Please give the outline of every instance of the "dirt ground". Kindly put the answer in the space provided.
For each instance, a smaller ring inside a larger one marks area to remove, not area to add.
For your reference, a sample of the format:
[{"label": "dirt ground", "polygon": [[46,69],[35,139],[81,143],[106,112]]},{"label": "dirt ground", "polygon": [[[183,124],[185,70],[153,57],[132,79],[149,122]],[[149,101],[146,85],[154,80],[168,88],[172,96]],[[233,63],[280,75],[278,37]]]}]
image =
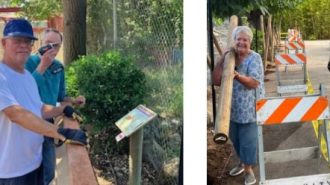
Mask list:
[{"label": "dirt ground", "polygon": [[210,185],[215,185],[226,184],[226,180],[228,177],[227,173],[226,173],[230,158],[232,157],[234,151],[233,150],[232,145],[228,144],[222,145],[218,145],[214,144],[213,139],[213,135],[211,131],[211,128],[208,128],[207,135],[207,147],[208,145],[207,154],[208,158],[207,163],[207,184]]}]

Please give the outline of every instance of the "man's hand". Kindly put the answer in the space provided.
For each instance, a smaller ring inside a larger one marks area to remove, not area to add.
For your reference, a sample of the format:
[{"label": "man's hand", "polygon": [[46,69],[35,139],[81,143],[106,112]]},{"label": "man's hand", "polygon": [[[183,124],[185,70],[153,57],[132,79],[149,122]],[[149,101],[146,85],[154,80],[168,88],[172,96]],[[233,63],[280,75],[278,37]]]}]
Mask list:
[{"label": "man's hand", "polygon": [[74,104],[72,105],[77,105],[81,106],[85,105],[86,101],[86,98],[84,96],[80,95],[74,99],[72,103]]},{"label": "man's hand", "polygon": [[66,117],[74,119],[78,121],[79,122],[83,122],[83,120],[79,113],[73,109],[74,108],[70,106],[66,106],[63,110],[63,112]]},{"label": "man's hand", "polygon": [[57,145],[57,146],[61,146],[65,142],[74,144],[87,145],[87,137],[85,132],[79,129],[60,128],[59,128],[58,130],[57,130],[59,134],[63,135],[66,139],[64,141],[60,141]]},{"label": "man's hand", "polygon": [[43,74],[52,63],[55,58],[57,54],[57,51],[53,48],[47,51],[41,56],[40,57],[40,62],[36,70],[41,74]]}]

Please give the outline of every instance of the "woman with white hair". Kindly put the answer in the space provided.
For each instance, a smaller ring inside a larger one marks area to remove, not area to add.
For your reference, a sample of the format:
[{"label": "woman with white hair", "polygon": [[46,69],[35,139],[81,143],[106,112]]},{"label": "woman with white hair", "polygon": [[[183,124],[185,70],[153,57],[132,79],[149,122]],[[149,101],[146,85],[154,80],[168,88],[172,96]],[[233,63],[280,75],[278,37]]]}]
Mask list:
[{"label": "woman with white hair", "polygon": [[[233,31],[232,37],[234,41],[234,50],[236,55],[234,76],[233,89],[231,112],[229,136],[234,146],[236,153],[240,160],[236,166],[228,172],[230,176],[237,176],[245,172],[245,185],[255,184],[256,180],[252,168],[257,162],[257,131],[255,106],[256,98],[264,96],[264,76],[262,60],[259,54],[250,49],[253,37],[253,34],[250,28],[246,26],[238,26]],[[222,72],[223,68],[224,58],[228,52],[221,57],[215,68],[213,73],[214,85],[220,85]]]}]

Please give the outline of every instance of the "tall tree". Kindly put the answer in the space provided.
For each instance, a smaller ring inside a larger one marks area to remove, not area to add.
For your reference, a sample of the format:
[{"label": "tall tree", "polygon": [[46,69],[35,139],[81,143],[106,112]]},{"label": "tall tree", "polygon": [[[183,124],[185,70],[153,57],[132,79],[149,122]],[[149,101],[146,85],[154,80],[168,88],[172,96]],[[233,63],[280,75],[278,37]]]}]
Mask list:
[{"label": "tall tree", "polygon": [[64,28],[64,40],[63,44],[64,48],[64,64],[68,64],[72,62],[82,55],[86,55],[86,7],[87,5],[86,0],[82,0],[78,1],[74,0],[62,0],[63,6]]}]

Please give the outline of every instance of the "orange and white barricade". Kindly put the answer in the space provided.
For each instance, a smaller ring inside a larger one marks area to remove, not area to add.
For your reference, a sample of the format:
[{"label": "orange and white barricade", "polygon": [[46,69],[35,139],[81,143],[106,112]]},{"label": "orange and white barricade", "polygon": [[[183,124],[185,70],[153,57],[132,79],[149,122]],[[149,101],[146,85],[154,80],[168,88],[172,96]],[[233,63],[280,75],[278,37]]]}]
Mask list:
[{"label": "orange and white barricade", "polygon": [[305,45],[303,41],[294,41],[292,42],[285,42],[285,50],[286,52],[284,53],[290,53],[290,51],[294,51],[296,53],[304,53],[305,55]]},{"label": "orange and white barricade", "polygon": [[[260,179],[260,184],[265,185],[271,185],[275,184],[280,185],[321,184],[318,182],[330,182],[330,174],[321,174],[304,176],[283,178],[266,180],[265,165],[267,163],[283,163],[296,160],[306,160],[320,157],[320,146],[307,147],[303,148],[296,148],[285,150],[281,150],[264,152],[262,126],[278,124],[278,125],[297,122],[301,123],[310,122],[314,120],[323,121],[323,125],[319,127],[319,137],[322,133],[326,141],[326,147],[328,152],[330,148],[328,140],[330,138],[328,117],[330,117],[328,100],[324,95],[324,90],[321,84],[320,91],[320,95],[312,95],[289,97],[276,97],[260,99],[256,101],[256,117],[258,128],[258,144]],[[329,152],[327,153],[328,160],[330,157]]]},{"label": "orange and white barricade", "polygon": [[295,42],[293,41],[299,42],[303,41],[299,33],[299,36],[297,36],[295,35],[288,38],[288,42]]},{"label": "orange and white barricade", "polygon": [[[294,54],[275,54],[276,73],[278,84],[277,89],[277,93],[280,95],[287,93],[306,93],[307,91],[307,68],[306,64],[307,62],[306,57],[304,53],[298,53]],[[301,65],[303,69],[303,73],[298,72],[299,74],[298,73],[299,78],[294,79],[292,75],[289,79],[290,80],[285,80],[281,79],[280,70],[280,66],[284,66],[287,73],[284,74],[288,75],[287,66],[296,66],[301,67]],[[291,81],[294,85],[287,83]]]},{"label": "orange and white barricade", "polygon": [[287,40],[288,42],[292,42],[296,41],[298,42],[302,41],[302,37],[300,31],[299,31],[295,29],[289,29],[288,31],[288,35]]}]

